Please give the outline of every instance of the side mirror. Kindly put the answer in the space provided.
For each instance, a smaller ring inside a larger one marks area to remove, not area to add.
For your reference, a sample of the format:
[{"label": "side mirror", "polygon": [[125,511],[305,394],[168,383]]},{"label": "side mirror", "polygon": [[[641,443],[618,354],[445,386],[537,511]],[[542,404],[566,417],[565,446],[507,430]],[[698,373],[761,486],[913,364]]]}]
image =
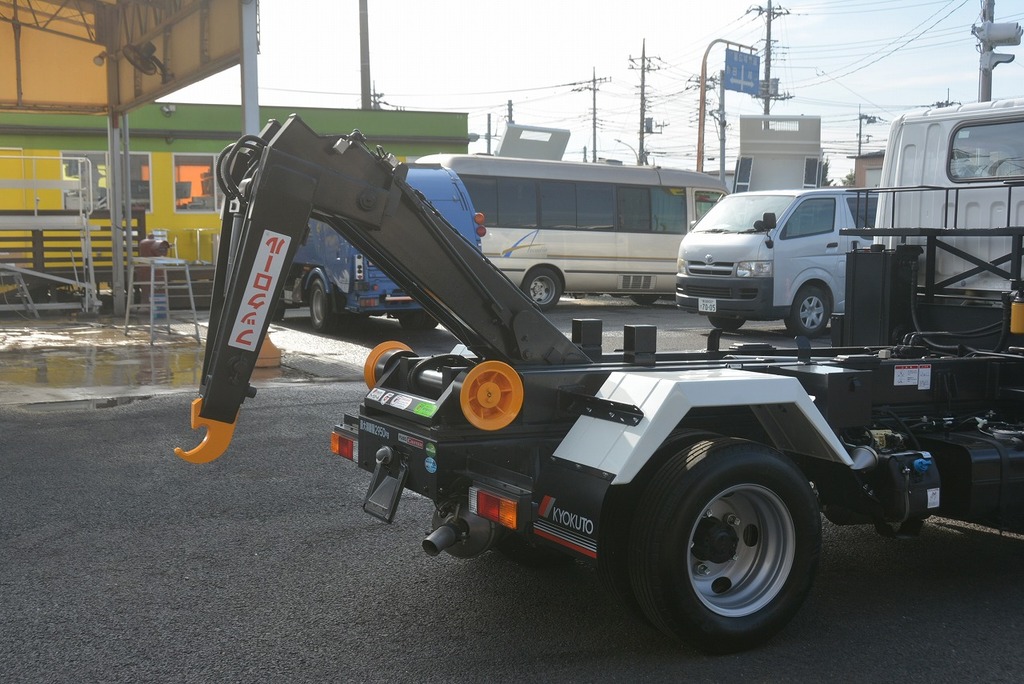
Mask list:
[{"label": "side mirror", "polygon": [[753,225],[754,229],[760,232],[764,232],[766,235],[765,244],[770,250],[773,246],[774,242],[768,233],[776,227],[777,223],[776,215],[772,212],[765,212],[760,220],[756,220]]}]

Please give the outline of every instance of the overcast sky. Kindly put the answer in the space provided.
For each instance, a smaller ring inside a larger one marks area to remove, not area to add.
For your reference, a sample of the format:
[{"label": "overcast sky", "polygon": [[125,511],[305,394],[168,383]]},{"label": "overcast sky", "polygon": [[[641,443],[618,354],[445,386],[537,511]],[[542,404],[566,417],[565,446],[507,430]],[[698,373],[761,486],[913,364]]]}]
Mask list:
[{"label": "overcast sky", "polygon": [[[515,123],[569,129],[573,132],[564,158],[577,161],[591,155],[593,130],[591,78],[597,76],[597,155],[633,163],[638,145],[641,53],[645,40],[649,67],[646,73],[647,112],[659,132],[644,141],[653,163],[682,168],[695,168],[700,66],[710,43],[719,38],[759,49],[763,78],[768,1],[751,0],[520,0],[514,3],[483,0],[368,0],[371,79],[385,109],[467,112],[470,132],[485,135],[489,113],[493,136],[503,133],[510,100]],[[889,122],[901,113],[947,100],[964,103],[978,100],[979,54],[971,26],[980,22],[982,0],[772,0],[772,74],[786,98],[772,104],[772,114],[821,116],[823,145],[834,180],[850,172],[860,123],[863,152],[884,148]],[[261,105],[360,108],[359,0],[260,0],[259,96]],[[241,100],[237,68],[163,100],[236,104]],[[739,116],[763,114],[763,103],[748,95],[726,91],[727,169],[735,165]],[[992,99],[1024,97],[1024,46],[1001,49],[1019,56],[1015,62],[997,66],[993,73]],[[1024,1],[995,0],[996,21],[1024,22]],[[718,131],[710,120],[705,133],[705,170],[718,168]],[[724,46],[717,45],[708,52],[707,71],[712,76],[724,67]],[[709,86],[708,110],[717,109],[717,93]],[[473,153],[486,151],[482,140],[470,146]],[[866,123],[861,115],[875,117],[879,123]]]}]

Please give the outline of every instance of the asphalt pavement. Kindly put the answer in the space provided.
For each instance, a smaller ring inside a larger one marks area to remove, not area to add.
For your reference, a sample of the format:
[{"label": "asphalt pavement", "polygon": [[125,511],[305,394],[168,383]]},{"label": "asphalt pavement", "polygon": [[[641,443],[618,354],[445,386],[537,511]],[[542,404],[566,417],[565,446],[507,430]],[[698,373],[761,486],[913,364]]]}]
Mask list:
[{"label": "asphalt pavement", "polygon": [[188,464],[173,455],[173,447],[191,448],[203,437],[187,424],[194,387],[185,384],[107,404],[0,403],[0,682],[469,682],[496,681],[584,682],[1019,682],[1024,666],[1018,638],[1024,625],[1024,538],[936,519],[914,540],[883,539],[867,528],[826,526],[821,567],[809,600],[789,626],[770,643],[747,653],[714,658],[676,644],[605,596],[591,567],[578,563],[549,568],[521,567],[494,553],[469,561],[424,555],[419,544],[430,527],[431,503],[406,493],[394,524],[386,525],[360,510],[370,476],[329,451],[329,429],[364,396],[359,353],[337,339],[309,334],[297,326],[272,333],[289,364],[318,361],[326,366],[259,381],[260,390],[242,408],[234,441],[224,457],[206,466]]},{"label": "asphalt pavement", "polygon": [[592,569],[579,563],[549,568],[519,567],[495,552],[470,561],[424,555],[419,545],[428,528],[432,504],[414,494],[403,497],[394,525],[386,525],[360,510],[370,475],[328,453],[328,432],[342,412],[354,408],[365,389],[353,381],[267,387],[244,404],[234,442],[225,456],[209,465],[190,465],[172,455],[173,446],[192,446],[200,436],[188,429],[188,394],[169,394],[100,410],[42,411],[40,407],[0,407],[0,682],[678,682],[1018,682],[1022,675],[1019,636],[1024,625],[1024,540],[959,525],[932,523],[918,540],[883,539],[869,529],[826,526],[822,565],[811,597],[791,624],[769,644],[750,652],[715,659],[676,644],[605,596]]}]

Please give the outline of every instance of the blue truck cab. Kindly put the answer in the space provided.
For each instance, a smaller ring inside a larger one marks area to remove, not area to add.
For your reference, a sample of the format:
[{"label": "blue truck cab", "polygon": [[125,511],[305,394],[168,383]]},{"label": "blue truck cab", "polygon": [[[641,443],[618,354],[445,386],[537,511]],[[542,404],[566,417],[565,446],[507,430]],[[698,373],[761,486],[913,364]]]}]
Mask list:
[{"label": "blue truck cab", "polygon": [[[282,300],[285,308],[308,307],[312,326],[316,331],[327,332],[344,316],[380,316],[396,319],[403,328],[424,330],[433,329],[437,321],[367,257],[329,226],[316,220],[311,220],[306,238],[299,248],[290,270]],[[482,216],[478,218],[465,187],[455,173],[436,164],[410,164],[407,179],[459,234],[479,248],[483,231]]]}]

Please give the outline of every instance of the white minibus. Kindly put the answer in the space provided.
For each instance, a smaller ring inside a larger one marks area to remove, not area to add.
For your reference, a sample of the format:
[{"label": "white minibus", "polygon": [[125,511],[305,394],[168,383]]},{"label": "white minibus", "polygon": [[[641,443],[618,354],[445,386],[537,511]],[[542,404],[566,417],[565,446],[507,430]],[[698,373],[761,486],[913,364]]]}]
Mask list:
[{"label": "white minibus", "polygon": [[563,293],[626,295],[641,305],[675,294],[676,257],[680,240],[688,228],[726,194],[726,186],[716,178],[702,173],[656,167],[637,167],[608,163],[581,163],[508,158],[477,155],[432,155],[418,159],[416,163],[438,164],[455,172],[464,183],[476,211],[484,213],[487,230],[482,240],[483,253],[545,311],[555,306]]}]

